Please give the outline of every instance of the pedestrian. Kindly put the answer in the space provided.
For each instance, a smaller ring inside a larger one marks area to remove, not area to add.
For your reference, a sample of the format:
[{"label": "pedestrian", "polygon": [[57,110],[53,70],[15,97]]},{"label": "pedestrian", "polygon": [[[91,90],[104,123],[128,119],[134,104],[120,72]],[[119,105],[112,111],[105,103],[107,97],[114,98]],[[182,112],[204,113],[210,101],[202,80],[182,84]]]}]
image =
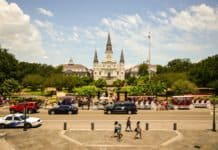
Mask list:
[{"label": "pedestrian", "polygon": [[126,126],[126,130],[127,132],[130,131],[132,132],[131,125],[130,115],[127,119]]},{"label": "pedestrian", "polygon": [[117,140],[120,141],[123,136],[122,131],[121,133],[122,127],[120,123],[118,124],[117,133]]},{"label": "pedestrian", "polygon": [[115,121],[114,124],[114,133],[112,137],[117,137],[118,135],[119,126],[118,121]]},{"label": "pedestrian", "polygon": [[134,131],[136,132],[135,137],[135,139],[139,139],[140,138],[141,140],[142,136],[141,132],[142,130],[140,126],[140,121],[137,121],[136,127]]}]

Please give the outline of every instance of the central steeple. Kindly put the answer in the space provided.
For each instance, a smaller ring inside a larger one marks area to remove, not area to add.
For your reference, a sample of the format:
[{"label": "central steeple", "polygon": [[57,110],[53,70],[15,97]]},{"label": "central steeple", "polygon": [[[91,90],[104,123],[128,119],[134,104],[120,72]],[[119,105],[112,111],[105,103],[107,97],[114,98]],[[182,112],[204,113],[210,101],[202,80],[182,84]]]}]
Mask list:
[{"label": "central steeple", "polygon": [[110,35],[110,33],[108,33],[107,44],[106,45],[106,49],[105,53],[113,53],[112,48],[111,40]]}]

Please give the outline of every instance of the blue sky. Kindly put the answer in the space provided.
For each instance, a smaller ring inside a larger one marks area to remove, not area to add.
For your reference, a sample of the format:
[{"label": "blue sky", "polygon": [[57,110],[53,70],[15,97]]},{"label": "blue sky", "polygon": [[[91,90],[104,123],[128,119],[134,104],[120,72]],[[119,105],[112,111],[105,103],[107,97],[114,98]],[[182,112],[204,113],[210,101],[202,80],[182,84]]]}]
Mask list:
[{"label": "blue sky", "polygon": [[110,32],[114,54],[114,58],[119,61],[121,49],[123,49],[126,63],[126,68],[145,61],[148,57],[148,40],[147,35],[151,31],[151,63],[156,64],[166,65],[168,61],[177,58],[190,58],[193,63],[218,53],[218,1],[214,0],[185,0],[181,1],[169,0],[140,0],[136,1],[132,0],[71,0],[0,0],[0,43],[2,47],[9,48],[9,51],[15,55],[17,59],[24,61],[51,64],[53,65],[66,64],[71,57],[75,63],[79,63],[91,68],[95,49],[97,50],[99,60],[102,61],[104,57],[105,48],[108,32]]}]

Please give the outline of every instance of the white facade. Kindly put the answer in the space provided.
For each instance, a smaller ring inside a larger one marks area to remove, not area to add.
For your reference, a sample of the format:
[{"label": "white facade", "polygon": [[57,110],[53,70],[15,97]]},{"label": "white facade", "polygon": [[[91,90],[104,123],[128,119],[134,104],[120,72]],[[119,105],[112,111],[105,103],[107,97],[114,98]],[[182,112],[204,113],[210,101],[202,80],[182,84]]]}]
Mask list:
[{"label": "white facade", "polygon": [[125,65],[123,51],[121,51],[120,62],[118,63],[113,59],[113,55],[112,46],[110,38],[110,34],[108,34],[108,37],[106,46],[105,57],[103,61],[101,62],[98,61],[97,53],[95,50],[95,54],[93,64],[93,74],[94,80],[103,79],[105,79],[106,80],[108,85],[111,85],[113,82],[114,81],[118,79],[120,80],[124,80],[125,78]]}]

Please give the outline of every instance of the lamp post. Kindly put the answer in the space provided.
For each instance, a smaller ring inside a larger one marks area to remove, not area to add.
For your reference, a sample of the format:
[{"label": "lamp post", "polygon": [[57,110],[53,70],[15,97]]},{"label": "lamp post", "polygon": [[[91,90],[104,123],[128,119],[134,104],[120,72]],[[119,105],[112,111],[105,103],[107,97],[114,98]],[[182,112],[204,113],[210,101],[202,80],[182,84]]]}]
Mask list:
[{"label": "lamp post", "polygon": [[212,131],[215,132],[216,132],[216,121],[215,114],[216,102],[214,97],[213,102],[213,120]]},{"label": "lamp post", "polygon": [[26,124],[26,112],[27,114],[26,107],[26,100],[25,98],[24,107],[24,126],[23,131],[27,131]]}]

